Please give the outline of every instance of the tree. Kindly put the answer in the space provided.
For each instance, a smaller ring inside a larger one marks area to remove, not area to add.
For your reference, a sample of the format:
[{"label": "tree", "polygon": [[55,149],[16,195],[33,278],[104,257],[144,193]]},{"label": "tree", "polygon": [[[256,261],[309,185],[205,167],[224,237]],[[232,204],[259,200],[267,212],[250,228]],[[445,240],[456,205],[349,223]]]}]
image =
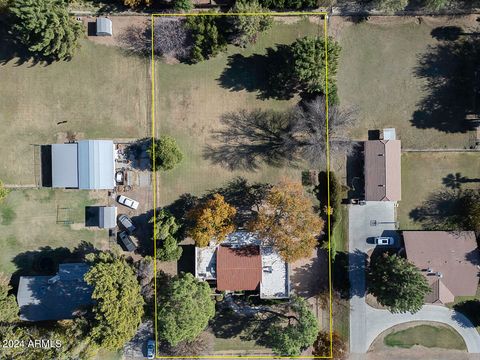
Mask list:
[{"label": "tree", "polygon": [[174,278],[163,286],[158,297],[158,336],[160,341],[165,341],[172,346],[175,346],[181,342],[186,341],[192,341],[207,327],[209,320],[213,318],[215,314],[215,304],[208,283],[197,280],[191,273],[186,273]]},{"label": "tree", "polygon": [[189,17],[186,21],[186,27],[191,33],[193,41],[193,45],[190,56],[190,60],[194,63],[200,62],[215,56],[220,52],[226,50],[226,41],[224,37],[217,28],[217,17],[212,15],[197,16]]},{"label": "tree", "polygon": [[189,229],[188,234],[190,236],[195,240],[197,246],[202,247],[208,246],[211,240],[217,243],[222,242],[228,234],[232,233],[235,229],[234,219],[236,214],[236,209],[227,203],[222,195],[216,193],[209,199],[195,207],[189,212],[187,216],[193,223],[193,227]]},{"label": "tree", "polygon": [[180,18],[156,17],[154,23],[154,51],[156,55],[174,58],[180,61],[186,60],[190,57],[192,50],[192,46],[191,31],[187,28],[185,20]]},{"label": "tree", "polygon": [[444,8],[445,8],[449,1],[450,0],[424,0],[424,4],[427,9],[436,10],[440,10]]},{"label": "tree", "polygon": [[348,353],[345,343],[337,332],[333,331],[332,334],[332,339],[330,339],[330,331],[320,331],[313,345],[313,356],[320,357],[330,357],[331,354],[333,360],[342,360],[346,359]]},{"label": "tree", "polygon": [[338,102],[335,78],[338,66],[338,60],[341,48],[340,46],[333,38],[329,37],[327,46],[324,38],[318,37],[303,37],[295,41],[291,46],[293,61],[293,72],[302,89],[308,93],[324,95],[327,93],[326,84],[327,75],[326,68],[326,59],[328,59],[328,86],[329,104],[334,104]]},{"label": "tree", "polygon": [[171,170],[179,163],[183,160],[183,154],[178,147],[175,139],[171,137],[166,135],[162,135],[159,139],[155,139],[147,151],[152,161],[152,168],[154,162],[155,170],[162,170],[166,171]]},{"label": "tree", "polygon": [[[233,37],[232,42],[237,45],[244,47],[250,43],[255,43],[257,38],[258,34],[267,30],[273,25],[273,18],[267,15],[249,16],[240,16],[231,16],[231,25],[233,33]],[[256,13],[264,13],[269,12],[259,4],[258,0],[238,0],[230,12],[235,13],[247,13],[251,14]]]},{"label": "tree", "polygon": [[13,22],[12,31],[21,43],[25,45],[32,54],[37,57],[49,60],[67,60],[71,59],[78,45],[78,39],[84,32],[82,24],[74,20],[69,14],[66,1],[62,0],[12,0],[10,8],[10,12],[13,16]]},{"label": "tree", "polygon": [[283,324],[274,324],[270,330],[271,347],[275,354],[283,356],[298,356],[305,349],[312,345],[316,338],[319,330],[317,321],[306,300],[300,297],[293,297],[291,301],[290,310],[288,314],[293,313],[294,315],[288,316],[288,323],[285,327]]},{"label": "tree", "polygon": [[144,301],[141,295],[141,288],[133,269],[125,260],[110,253],[101,253],[97,255],[90,254],[87,259],[94,263],[84,278],[87,283],[93,287],[92,299],[96,301],[93,310],[94,319],[89,336],[98,346],[111,350],[118,350],[135,335],[144,313]]},{"label": "tree", "polygon": [[151,0],[123,0],[123,4],[126,6],[130,7],[135,8],[143,6],[150,6],[152,2]]},{"label": "tree", "polygon": [[3,274],[0,274],[0,323],[8,323],[13,322],[18,320],[18,316],[19,308],[16,301],[15,295],[11,294],[9,296],[9,291],[11,290],[11,286],[9,284],[9,277]]},{"label": "tree", "polygon": [[269,189],[264,202],[260,208],[255,219],[249,223],[248,227],[250,231],[256,232],[262,239],[276,247],[283,259],[288,262],[293,262],[299,259],[310,256],[317,244],[317,238],[321,233],[323,226],[323,220],[315,214],[311,200],[306,196],[300,183],[288,181],[283,181]]},{"label": "tree", "polygon": [[[325,165],[327,157],[327,127],[326,104],[324,97],[316,97],[318,98],[304,104],[304,106],[297,106],[294,112],[291,131],[291,136],[286,139],[291,142],[290,146],[299,151],[300,155],[313,166]],[[356,113],[354,110],[342,108],[336,105],[330,105],[328,115],[328,142],[330,153],[332,157],[351,154],[353,147],[353,143],[349,137],[349,132],[356,123]]]},{"label": "tree", "polygon": [[[177,261],[181,256],[182,252],[182,248],[178,246],[178,243],[176,237],[180,226],[177,222],[175,217],[166,209],[163,209],[158,212],[154,230],[154,241],[157,241],[157,249],[156,254],[158,259],[162,261]],[[149,222],[153,223],[153,217]]]},{"label": "tree", "polygon": [[404,10],[407,5],[409,0],[374,0],[373,2],[373,6],[375,9],[389,13],[395,13],[395,12]]},{"label": "tree", "polygon": [[173,5],[174,10],[176,11],[183,12],[187,12],[191,11],[194,7],[192,0],[174,0]]},{"label": "tree", "polygon": [[368,291],[374,295],[379,303],[389,308],[392,313],[402,313],[409,312],[414,313],[421,309],[424,303],[424,297],[431,290],[425,278],[416,267],[405,259],[396,255],[383,254],[372,259],[368,271]]},{"label": "tree", "polygon": [[6,188],[5,187],[2,181],[0,179],[0,202],[2,202],[8,195],[10,191]]}]

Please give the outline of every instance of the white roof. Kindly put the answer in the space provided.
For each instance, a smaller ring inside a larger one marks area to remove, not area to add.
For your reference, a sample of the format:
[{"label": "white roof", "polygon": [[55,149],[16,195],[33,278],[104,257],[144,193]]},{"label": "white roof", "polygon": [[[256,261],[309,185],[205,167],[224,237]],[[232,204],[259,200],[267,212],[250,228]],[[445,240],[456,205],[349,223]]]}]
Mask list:
[{"label": "white roof", "polygon": [[395,128],[385,128],[383,131],[383,140],[396,140],[396,132]]},{"label": "white roof", "polygon": [[113,206],[114,207],[108,207],[102,206],[99,210],[99,227],[102,228],[111,229],[116,227],[117,208]]},{"label": "white roof", "polygon": [[71,143],[69,144],[53,144],[51,147],[52,175],[52,188],[78,188],[78,173],[77,150],[77,143]]},{"label": "white roof", "polygon": [[112,22],[110,19],[103,17],[98,17],[96,21],[96,34],[99,35],[106,35],[104,34],[112,35]]},{"label": "white roof", "polygon": [[202,247],[204,248],[195,247],[195,276],[200,279],[207,280],[216,280],[216,252],[217,246]]},{"label": "white roof", "polygon": [[261,246],[262,270],[262,280],[260,286],[260,297],[264,299],[273,298],[288,298],[290,292],[288,264],[284,261],[273,247],[267,246]]}]

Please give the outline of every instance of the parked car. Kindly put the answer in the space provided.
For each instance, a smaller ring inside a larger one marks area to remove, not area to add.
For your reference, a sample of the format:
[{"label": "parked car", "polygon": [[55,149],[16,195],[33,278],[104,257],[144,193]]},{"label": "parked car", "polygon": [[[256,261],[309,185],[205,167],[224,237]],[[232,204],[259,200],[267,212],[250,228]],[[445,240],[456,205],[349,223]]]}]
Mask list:
[{"label": "parked car", "polygon": [[132,199],[122,195],[119,195],[117,198],[117,202],[128,207],[133,209],[137,209],[140,203]]},{"label": "parked car", "polygon": [[155,341],[151,339],[147,341],[147,359],[154,359],[155,357]]},{"label": "parked car", "polygon": [[123,231],[119,233],[119,237],[122,243],[127,251],[131,252],[135,251],[137,247],[136,246],[126,231]]},{"label": "parked car", "polygon": [[392,237],[376,237],[374,238],[374,242],[376,245],[380,245],[384,246],[388,245],[392,245],[395,243],[395,239]]},{"label": "parked car", "polygon": [[118,217],[118,220],[131,236],[136,229],[136,228],[133,223],[133,222],[127,215],[123,214]]}]

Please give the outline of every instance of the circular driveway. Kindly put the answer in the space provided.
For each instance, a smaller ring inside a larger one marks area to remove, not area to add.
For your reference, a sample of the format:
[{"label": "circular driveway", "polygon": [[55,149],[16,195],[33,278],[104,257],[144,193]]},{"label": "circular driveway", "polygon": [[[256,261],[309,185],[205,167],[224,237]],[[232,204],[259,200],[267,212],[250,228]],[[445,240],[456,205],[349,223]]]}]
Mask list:
[{"label": "circular driveway", "polygon": [[423,306],[421,310],[414,314],[409,313],[401,314],[393,314],[386,310],[375,309],[367,305],[366,313],[367,322],[366,345],[366,351],[370,347],[374,340],[378,336],[384,331],[396,325],[408,322],[417,321],[426,321],[437,322],[449,325],[457,331],[463,338],[466,344],[469,353],[480,353],[480,335],[472,324],[463,314],[447,308],[443,306],[429,305]]}]

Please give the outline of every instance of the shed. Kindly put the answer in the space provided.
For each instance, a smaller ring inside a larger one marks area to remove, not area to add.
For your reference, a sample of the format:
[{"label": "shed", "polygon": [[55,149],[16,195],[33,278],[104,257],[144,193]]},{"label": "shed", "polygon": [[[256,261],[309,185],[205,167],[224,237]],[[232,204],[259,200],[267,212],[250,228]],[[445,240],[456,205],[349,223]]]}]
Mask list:
[{"label": "shed", "polygon": [[96,36],[112,36],[113,34],[113,29],[112,22],[110,19],[103,17],[99,17],[96,21]]},{"label": "shed", "polygon": [[116,207],[110,207],[102,206],[99,210],[99,227],[101,228],[112,229],[116,227],[116,223],[117,209]]}]

